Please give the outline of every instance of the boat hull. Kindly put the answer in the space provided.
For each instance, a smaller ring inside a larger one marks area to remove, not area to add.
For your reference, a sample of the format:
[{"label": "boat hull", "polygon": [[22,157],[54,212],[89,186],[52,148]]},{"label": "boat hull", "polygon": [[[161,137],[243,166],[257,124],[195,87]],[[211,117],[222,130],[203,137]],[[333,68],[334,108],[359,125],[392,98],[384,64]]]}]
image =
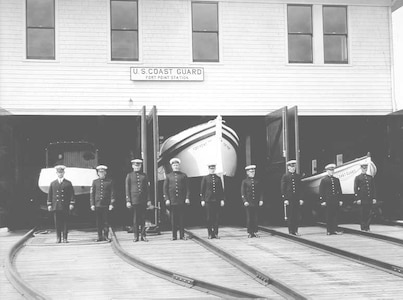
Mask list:
[{"label": "boat hull", "polygon": [[[64,176],[67,180],[71,181],[74,189],[75,195],[89,194],[92,184],[93,180],[98,178],[97,173],[95,169],[83,168],[67,167],[65,170],[65,176]],[[41,170],[38,182],[38,186],[44,193],[48,193],[50,184],[53,181],[57,179],[57,175],[54,168],[45,168]]]},{"label": "boat hull", "polygon": [[[354,183],[355,177],[361,174],[361,163],[367,163],[368,167],[367,174],[374,176],[376,175],[377,169],[374,163],[372,162],[371,157],[367,156],[366,157],[360,158],[337,167],[336,168],[334,174],[335,177],[339,178],[343,195],[344,194],[354,194]],[[312,194],[319,195],[319,190],[320,182],[327,174],[327,172],[323,172],[323,173],[302,179],[303,184],[306,192]]]},{"label": "boat hull", "polygon": [[198,177],[208,175],[208,170],[207,165],[210,163],[216,163],[216,173],[225,175],[230,177],[234,176],[237,168],[237,152],[239,144],[239,139],[235,132],[227,126],[222,124],[221,120],[215,120],[204,124],[196,126],[181,132],[167,139],[161,147],[159,163],[158,164],[158,179],[161,180],[165,179],[165,174],[170,172],[169,160],[174,157],[181,159],[181,171],[187,174],[188,177]]}]

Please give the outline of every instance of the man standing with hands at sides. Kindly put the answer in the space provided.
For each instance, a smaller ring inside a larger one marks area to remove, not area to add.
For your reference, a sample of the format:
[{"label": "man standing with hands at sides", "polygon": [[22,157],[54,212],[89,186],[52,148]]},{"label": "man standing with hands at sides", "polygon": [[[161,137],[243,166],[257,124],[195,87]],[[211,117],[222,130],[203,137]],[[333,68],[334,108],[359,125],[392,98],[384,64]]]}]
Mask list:
[{"label": "man standing with hands at sides", "polygon": [[247,177],[241,182],[241,195],[243,203],[246,209],[246,215],[248,238],[258,237],[257,233],[258,229],[258,207],[263,205],[263,188],[260,182],[255,177],[256,165],[249,165],[245,167]]},{"label": "man standing with hands at sides", "polygon": [[320,195],[321,205],[326,207],[327,233],[327,235],[339,234],[343,233],[338,231],[337,232],[338,222],[338,216],[339,208],[343,203],[340,198],[342,193],[341,187],[339,179],[333,176],[336,165],[334,164],[328,164],[325,168],[327,175],[321,180],[319,190]]},{"label": "man standing with hands at sides", "polygon": [[288,207],[288,226],[289,234],[299,236],[298,230],[298,226],[300,211],[300,207],[304,202],[302,199],[302,191],[301,176],[296,173],[296,160],[291,160],[286,163],[288,172],[283,175],[281,181],[281,192],[285,207]]},{"label": "man standing with hands at sides", "polygon": [[108,236],[109,232],[108,211],[111,211],[114,207],[115,198],[114,197],[114,189],[112,180],[106,177],[108,167],[104,165],[100,165],[96,167],[99,178],[94,180],[93,181],[90,192],[90,200],[91,210],[96,212],[96,221],[98,236],[97,242],[106,241],[110,241]]},{"label": "man standing with hands at sides", "polygon": [[215,174],[216,164],[209,164],[208,167],[209,171],[209,175],[203,176],[201,183],[201,190],[200,194],[201,198],[201,206],[206,208],[208,239],[218,238],[219,212],[219,206],[224,207],[224,192],[221,178]]},{"label": "man standing with hands at sides", "polygon": [[134,238],[133,242],[139,242],[139,231],[141,234],[141,241],[148,242],[148,239],[146,238],[145,225],[145,221],[147,205],[150,206],[151,204],[149,197],[149,183],[146,173],[141,172],[142,164],[142,159],[135,159],[131,161],[133,170],[133,172],[127,174],[125,182],[126,198],[126,205],[128,209],[133,208],[133,224]]},{"label": "man standing with hands at sides", "polygon": [[[67,243],[68,229],[68,224],[69,210],[74,210],[75,199],[74,190],[71,182],[64,178],[65,170],[66,166],[62,165],[55,166],[56,173],[58,178],[52,182],[49,187],[48,196],[47,201],[48,211],[53,212],[56,231],[57,237],[57,243]],[[63,232],[63,240],[62,237],[62,230]]]},{"label": "man standing with hands at sides", "polygon": [[163,188],[164,197],[165,201],[165,205],[170,208],[170,212],[172,232],[172,240],[177,240],[177,231],[179,227],[180,239],[185,240],[184,231],[184,224],[185,204],[188,205],[190,204],[189,197],[190,193],[187,175],[180,171],[180,158],[172,158],[170,162],[173,172],[169,173],[166,177]]},{"label": "man standing with hands at sides", "polygon": [[372,205],[377,203],[376,198],[376,194],[374,180],[372,176],[367,174],[368,164],[364,162],[361,166],[361,170],[362,174],[356,176],[354,183],[354,192],[357,200],[356,201],[357,205],[359,205],[360,209],[360,216],[361,230],[366,231],[370,231],[370,213]]}]

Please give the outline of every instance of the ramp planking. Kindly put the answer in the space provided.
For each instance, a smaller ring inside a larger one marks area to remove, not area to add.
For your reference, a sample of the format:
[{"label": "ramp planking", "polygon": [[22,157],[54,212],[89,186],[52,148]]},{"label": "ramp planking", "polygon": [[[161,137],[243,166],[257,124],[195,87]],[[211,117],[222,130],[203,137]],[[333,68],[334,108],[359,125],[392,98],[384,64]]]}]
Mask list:
[{"label": "ramp planking", "polygon": [[[261,238],[248,239],[245,228],[220,228],[220,240],[209,240],[214,245],[271,276],[296,289],[311,299],[400,299],[403,292],[403,278],[357,263],[278,237],[261,232]],[[192,233],[201,236],[205,235],[205,229],[191,229]],[[320,237],[336,239],[341,236],[327,236],[320,231]],[[309,235],[304,229],[299,230]],[[318,234],[312,232],[311,235]]]},{"label": "ramp planking", "polygon": [[93,243],[96,234],[76,230],[69,232],[69,244],[55,244],[55,233],[38,236],[29,241],[16,258],[16,268],[26,282],[52,299],[158,299],[180,298],[185,299],[212,299],[216,297],[169,282],[131,266],[115,255],[109,243]]},{"label": "ramp planking", "polygon": [[191,240],[183,240],[171,241],[171,232],[166,232],[161,235],[149,236],[149,243],[141,242],[133,243],[133,234],[129,234],[125,232],[119,231],[116,234],[120,244],[124,250],[136,257],[144,260],[159,267],[188,276],[193,278],[229,288],[238,290],[262,296],[262,297],[272,299],[285,299],[268,287],[263,286],[246,274],[236,268],[221,258]]}]

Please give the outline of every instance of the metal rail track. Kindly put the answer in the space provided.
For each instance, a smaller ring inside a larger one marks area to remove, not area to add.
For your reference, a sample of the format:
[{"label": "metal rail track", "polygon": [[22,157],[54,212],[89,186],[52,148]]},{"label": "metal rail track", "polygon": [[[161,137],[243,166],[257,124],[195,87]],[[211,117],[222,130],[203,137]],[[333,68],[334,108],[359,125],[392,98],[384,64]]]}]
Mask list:
[{"label": "metal rail track", "polygon": [[26,234],[16,243],[11,247],[6,256],[5,261],[5,272],[7,277],[10,282],[25,298],[42,300],[46,300],[51,299],[35,289],[22,279],[16,268],[14,261],[16,256],[21,248],[22,248],[25,242],[32,237],[36,229],[37,228],[33,228]]},{"label": "metal rail track", "polygon": [[210,251],[216,255],[222,258],[237,268],[248,275],[261,284],[272,289],[279,294],[287,299],[297,299],[299,300],[308,299],[306,296],[292,288],[268,275],[262,272],[225,251],[217,247],[211,243],[201,238],[190,231],[189,230],[185,230],[189,237],[197,243]]},{"label": "metal rail track", "polygon": [[259,299],[264,299],[264,297],[228,288],[210,283],[199,280],[177,273],[172,272],[148,263],[130,254],[121,247],[117,237],[113,229],[111,227],[112,241],[112,247],[116,254],[128,263],[149,273],[177,284],[183,286],[194,289],[223,298]]},{"label": "metal rail track", "polygon": [[[359,235],[379,240],[384,241],[385,241],[397,244],[401,246],[403,245],[403,240],[398,238],[383,235],[372,232],[358,230],[345,227],[339,225],[338,227],[344,231],[344,232],[352,234]],[[326,227],[326,224],[321,222],[317,222],[317,225],[322,227]]]},{"label": "metal rail track", "polygon": [[334,255],[337,255],[354,261],[389,273],[403,278],[403,267],[391,264],[354,253],[312,241],[303,238],[278,231],[270,228],[259,226],[259,230],[290,240],[294,241],[307,246],[325,251]]}]

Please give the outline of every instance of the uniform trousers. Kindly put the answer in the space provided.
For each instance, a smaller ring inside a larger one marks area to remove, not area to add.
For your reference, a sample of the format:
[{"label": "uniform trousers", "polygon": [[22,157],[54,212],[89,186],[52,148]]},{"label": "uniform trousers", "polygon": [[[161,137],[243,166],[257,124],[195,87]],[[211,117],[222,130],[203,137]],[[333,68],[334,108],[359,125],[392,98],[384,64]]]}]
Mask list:
[{"label": "uniform trousers", "polygon": [[63,233],[63,239],[66,240],[67,240],[68,230],[68,222],[69,212],[65,210],[62,210],[58,211],[54,211],[54,220],[57,237],[58,240],[61,240],[62,236],[62,231]]},{"label": "uniform trousers", "polygon": [[206,213],[207,225],[208,235],[211,236],[216,236],[218,235],[219,215],[219,203],[216,201],[212,202],[206,202]]},{"label": "uniform trousers", "polygon": [[109,229],[108,216],[108,208],[106,207],[97,207],[95,208],[96,218],[96,222],[98,233],[98,237],[99,239],[108,238]]},{"label": "uniform trousers", "polygon": [[288,220],[287,218],[289,233],[293,234],[298,232],[298,228],[299,218],[300,209],[299,200],[289,200],[289,204],[287,207],[287,214]]},{"label": "uniform trousers", "polygon": [[177,239],[177,232],[179,228],[180,239],[184,238],[184,219],[185,205],[181,204],[177,205],[171,205],[170,210],[171,223],[172,233],[172,237],[173,239]]},{"label": "uniform trousers", "polygon": [[370,214],[372,206],[372,204],[368,203],[362,204],[364,203],[361,203],[360,208],[360,216],[361,230],[369,230],[370,228]]},{"label": "uniform trousers", "polygon": [[253,234],[257,232],[258,232],[258,208],[256,207],[249,206],[247,207],[246,208],[246,217],[247,227],[247,231],[249,234]]},{"label": "uniform trousers", "polygon": [[338,222],[339,204],[337,200],[335,203],[331,203],[327,202],[326,209],[326,210],[327,232],[331,233],[335,233],[337,230],[338,226]]},{"label": "uniform trousers", "polygon": [[140,233],[142,237],[145,237],[145,228],[146,208],[146,204],[134,204],[133,207],[133,229],[135,238],[136,238],[140,237],[139,236]]}]

